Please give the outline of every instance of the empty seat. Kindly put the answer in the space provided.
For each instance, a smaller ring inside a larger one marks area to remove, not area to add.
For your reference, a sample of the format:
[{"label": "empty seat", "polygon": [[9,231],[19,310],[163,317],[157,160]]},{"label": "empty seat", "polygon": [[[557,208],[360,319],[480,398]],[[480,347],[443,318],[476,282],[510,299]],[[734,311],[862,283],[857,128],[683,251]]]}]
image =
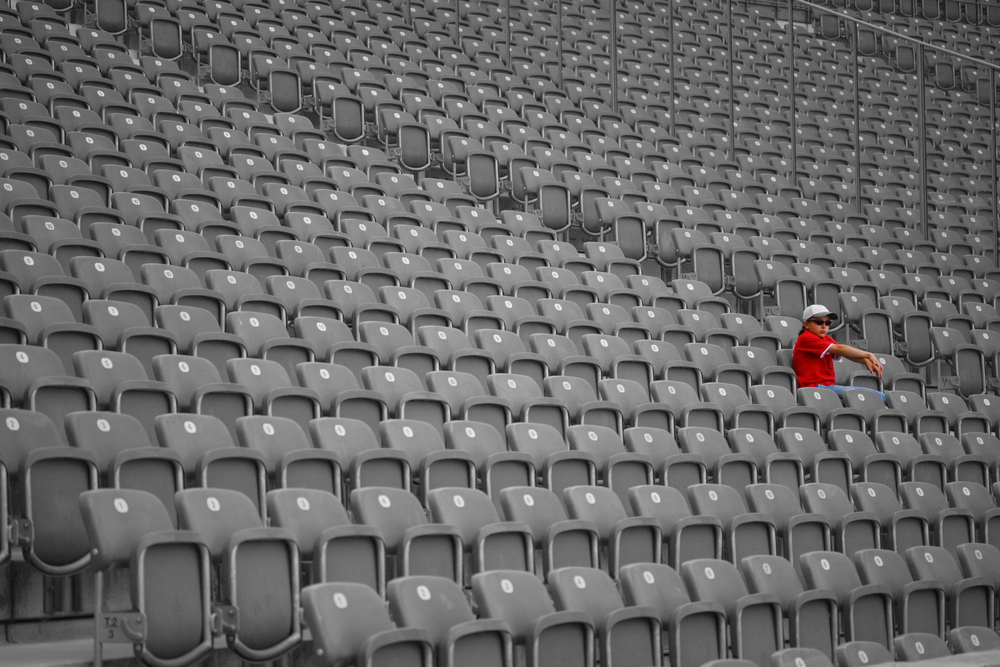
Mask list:
[{"label": "empty seat", "polygon": [[[95,655],[100,659],[105,641],[132,642],[140,659],[149,664],[161,664],[177,660],[186,663],[199,661],[212,651],[213,643],[210,608],[211,573],[207,546],[190,533],[176,531],[162,504],[151,494],[138,490],[103,489],[84,492],[80,495],[79,506],[93,553],[95,609]],[[129,587],[133,602],[129,610],[114,609],[110,613],[116,624],[107,623],[105,612],[105,572],[120,566],[129,568],[131,575]]]},{"label": "empty seat", "polygon": [[25,561],[40,572],[56,577],[80,572],[90,564],[91,556],[88,538],[80,513],[65,510],[75,506],[80,493],[98,488],[98,470],[95,458],[91,453],[63,446],[64,437],[43,412],[5,408],[0,411],[0,430],[5,446],[2,451],[4,478],[13,474],[21,490],[12,497],[11,517],[25,521],[31,530],[21,548]]},{"label": "empty seat", "polygon": [[[126,414],[96,411],[70,413],[66,419],[67,436],[71,446],[91,454],[102,472],[102,486],[143,490],[154,494],[164,503],[172,503],[174,493],[183,488],[184,477],[179,454],[174,451],[152,446],[145,427],[135,418]],[[176,514],[171,506],[168,511],[172,523],[176,523]]]},{"label": "empty seat", "polygon": [[692,598],[704,602],[714,602],[722,605],[727,615],[729,630],[729,647],[732,656],[761,665],[769,662],[771,654],[783,647],[784,643],[782,612],[779,600],[776,596],[764,593],[750,594],[742,577],[732,562],[710,559],[696,559],[681,564],[681,574]]},{"label": "empty seat", "polygon": [[334,582],[350,582],[368,585],[382,596],[385,590],[385,553],[382,537],[375,528],[351,523],[346,511],[337,497],[320,490],[295,488],[270,490],[267,495],[267,512],[272,526],[289,530],[296,541],[307,578],[311,583]]},{"label": "empty seat", "polygon": [[820,590],[806,590],[797,571],[791,562],[777,556],[756,555],[745,558],[741,563],[741,572],[751,593],[766,593],[777,597],[788,624],[788,643],[794,647],[815,649],[828,658],[832,658],[839,636],[837,625],[837,601],[831,592]]},{"label": "empty seat", "polygon": [[276,528],[265,528],[251,501],[239,492],[220,489],[187,489],[178,493],[176,501],[180,528],[197,533],[204,542],[214,563],[228,562],[227,575],[221,579],[216,603],[231,605],[240,622],[225,623],[223,630],[233,651],[243,659],[251,661],[265,661],[279,657],[298,645],[301,639],[298,604],[299,594],[299,555],[294,539],[289,532]]},{"label": "empty seat", "polygon": [[370,367],[362,370],[362,377],[366,388],[384,396],[390,416],[405,419],[409,418],[427,422],[443,433],[443,424],[451,418],[450,405],[444,397],[424,390],[424,386],[419,376],[408,368]]},{"label": "empty seat", "polygon": [[231,312],[226,315],[226,330],[242,339],[245,344],[248,356],[256,358],[276,361],[285,367],[287,373],[292,377],[296,363],[313,361],[316,353],[306,341],[290,337],[283,321],[273,315],[265,313],[243,312]]},{"label": "empty seat", "polygon": [[883,585],[863,585],[850,558],[841,553],[818,551],[801,555],[800,561],[804,579],[809,588],[830,591],[838,601],[840,609],[841,626],[846,641],[870,641],[888,648],[894,635],[892,624],[892,597],[888,587]]},{"label": "empty seat", "polygon": [[673,667],[695,667],[711,661],[722,659],[727,653],[726,616],[722,606],[715,601],[692,601],[680,576],[674,569],[666,565],[638,563],[623,567],[619,572],[623,600],[627,605],[651,608],[657,611],[664,632],[665,648]]},{"label": "empty seat", "polygon": [[939,636],[943,636],[945,620],[944,607],[945,598],[943,585],[936,581],[914,581],[902,556],[893,551],[878,549],[867,549],[855,553],[855,563],[861,580],[866,584],[880,584],[888,587],[894,600],[894,617],[897,634],[913,632],[927,632]]},{"label": "empty seat", "polygon": [[861,667],[871,664],[880,664],[892,662],[893,658],[890,650],[885,646],[873,641],[865,641],[859,640],[846,642],[837,647],[837,664],[843,667]]},{"label": "empty seat", "polygon": [[71,367],[74,352],[85,350],[98,350],[102,348],[102,339],[99,332],[91,326],[79,323],[66,303],[58,298],[24,294],[6,296],[3,300],[4,309],[9,317],[22,323],[29,343],[50,349],[58,355],[67,369]]},{"label": "empty seat", "polygon": [[578,485],[592,485],[596,483],[596,463],[592,455],[587,453],[570,451],[559,431],[547,424],[529,423],[515,423],[507,426],[507,435],[508,447],[513,451],[525,453],[532,457],[538,479],[544,487],[559,493],[565,488]]},{"label": "empty seat", "polygon": [[931,484],[918,482],[906,482],[900,485],[899,494],[904,507],[922,512],[927,520],[930,530],[931,545],[946,547],[954,556],[958,545],[975,541],[976,535],[975,518],[968,509],[950,507],[943,491],[938,487]]},{"label": "empty seat", "polygon": [[412,419],[389,419],[381,422],[378,427],[379,436],[384,447],[402,452],[407,458],[419,493],[422,499],[432,489],[442,487],[476,488],[476,471],[470,456],[466,452],[446,450],[442,433],[430,423]]},{"label": "empty seat", "polygon": [[834,549],[850,556],[862,549],[881,548],[881,524],[877,516],[869,512],[856,512],[847,494],[840,488],[831,484],[817,483],[801,485],[799,493],[805,511],[826,517],[832,529],[834,538]]},{"label": "empty seat", "polygon": [[500,621],[476,619],[463,590],[455,583],[439,577],[410,576],[396,579],[390,583],[387,592],[389,611],[401,626],[424,631],[429,634],[438,656],[437,664],[441,667],[456,667],[474,662],[495,667],[509,667],[513,650],[510,629]]},{"label": "empty seat", "polygon": [[503,489],[513,486],[530,486],[535,478],[533,461],[528,454],[508,451],[502,435],[490,425],[470,420],[453,420],[444,425],[445,444],[448,448],[466,453],[470,456],[478,474],[478,487],[492,498],[495,505],[500,509],[500,495]]},{"label": "empty seat", "polygon": [[570,519],[582,520],[594,524],[606,550],[606,560],[609,571],[617,572],[622,566],[636,562],[659,562],[662,542],[659,523],[654,519],[642,516],[628,517],[624,506],[616,494],[608,488],[592,486],[576,486],[563,490],[563,499]]},{"label": "empty seat", "polygon": [[758,476],[755,462],[747,455],[734,453],[730,448],[722,432],[715,429],[691,426],[678,429],[677,435],[680,446],[684,452],[702,457],[713,481],[718,484],[725,484],[737,489],[741,489],[757,480]]},{"label": "empty seat", "polygon": [[331,667],[347,664],[355,664],[359,655],[365,656],[368,665],[387,665],[397,660],[419,667],[430,667],[434,665],[432,640],[429,633],[415,629],[397,629],[391,621],[383,600],[376,591],[360,583],[331,583],[312,584],[302,589],[303,618],[313,638],[315,653],[323,659],[319,663]]},{"label": "empty seat", "polygon": [[894,646],[897,659],[908,662],[949,657],[952,653],[941,636],[934,634],[914,632],[898,635],[894,640]]},{"label": "empty seat", "polygon": [[473,596],[482,617],[503,621],[509,626],[516,646],[523,647],[526,665],[537,667],[544,665],[582,665],[592,667],[594,651],[594,629],[589,615],[574,611],[558,612],[542,581],[530,573],[511,571],[492,571],[475,575],[472,579]]},{"label": "empty seat", "polygon": [[295,386],[283,366],[277,362],[264,359],[246,359],[238,358],[228,360],[226,364],[228,376],[233,383],[245,387],[253,399],[255,411],[259,414],[294,419],[304,430],[308,425],[309,421],[319,417],[323,411],[318,394],[312,389]]},{"label": "empty seat", "polygon": [[275,481],[275,485],[285,488],[295,487],[319,489],[337,495],[341,493],[341,472],[338,459],[333,452],[315,449],[303,429],[295,420],[274,416],[250,416],[237,418],[235,426],[238,441],[242,447],[261,453],[269,475]]},{"label": "empty seat", "polygon": [[160,355],[153,358],[154,377],[165,384],[176,397],[180,411],[198,414],[210,414],[223,420],[235,437],[235,418],[253,414],[253,398],[246,389],[237,385],[222,382],[217,369],[209,360],[182,355]]},{"label": "empty seat", "polygon": [[929,529],[926,516],[923,512],[905,509],[891,488],[883,484],[862,482],[851,486],[851,495],[855,506],[859,511],[874,514],[881,524],[883,534],[882,543],[888,548],[893,549],[902,556],[911,546],[923,546],[929,544]]},{"label": "empty seat", "polygon": [[623,604],[614,581],[603,571],[591,568],[561,568],[549,574],[548,585],[557,609],[582,613],[587,617],[596,631],[601,665],[662,665],[661,632],[660,616],[647,608],[639,607],[627,607]]},{"label": "empty seat", "polygon": [[0,362],[3,368],[2,395],[7,406],[21,407],[43,413],[54,423],[62,441],[65,432],[64,421],[67,414],[77,411],[88,411],[96,409],[96,396],[91,386],[84,380],[68,376],[62,362],[53,351],[38,346],[5,344],[0,346]]},{"label": "empty seat", "polygon": [[531,529],[536,549],[536,560],[541,564],[534,569],[545,572],[565,566],[580,566],[597,567],[600,543],[596,526],[589,521],[569,520],[566,510],[561,500],[550,490],[538,487],[509,487],[500,492],[502,515],[509,521],[515,521],[526,525]]},{"label": "empty seat", "polygon": [[667,551],[667,563],[674,567],[694,558],[721,558],[723,551],[723,527],[719,517],[693,514],[683,493],[675,488],[652,486],[637,486],[629,489],[629,498],[634,514],[652,518],[658,522]]},{"label": "empty seat", "polygon": [[1000,636],[989,627],[977,626],[964,626],[951,629],[949,639],[955,654],[966,653],[972,653],[982,651],[994,651],[1000,648]]},{"label": "empty seat", "polygon": [[469,555],[472,572],[479,572],[496,569],[534,571],[534,548],[530,530],[523,524],[501,521],[493,501],[484,493],[476,489],[447,487],[431,490],[427,495],[427,503],[433,522],[455,527],[458,531],[465,551]]},{"label": "empty seat", "polygon": [[798,489],[778,484],[752,484],[744,490],[748,509],[752,512],[769,516],[774,523],[779,543],[780,553],[794,564],[798,564],[798,557],[803,553],[818,550],[829,550],[832,546],[832,533],[829,521],[825,516],[804,512],[798,496]]},{"label": "empty seat", "polygon": [[711,516],[719,519],[722,524],[725,538],[723,557],[734,563],[739,563],[747,556],[760,554],[773,555],[777,553],[775,522],[768,516],[750,513],[742,496],[732,487],[720,484],[698,484],[688,488],[687,493],[693,512],[699,515]]},{"label": "empty seat", "polygon": [[823,438],[816,429],[785,427],[776,431],[776,442],[781,450],[798,457],[802,460],[806,478],[814,482],[834,484],[846,494],[853,477],[852,463],[846,454],[830,451]]},{"label": "empty seat", "polygon": [[504,439],[506,436],[506,427],[511,421],[511,410],[508,403],[487,393],[482,384],[473,374],[450,371],[437,371],[426,374],[429,389],[444,398],[450,405],[452,418],[481,422],[492,426]]},{"label": "empty seat", "polygon": [[359,488],[351,492],[350,502],[356,521],[377,528],[381,533],[385,543],[388,573],[392,578],[419,574],[444,577],[460,583],[463,579],[463,545],[457,529],[451,526],[430,523],[417,498],[405,490],[382,487]]},{"label": "empty seat", "polygon": [[994,601],[995,591],[992,583],[984,579],[964,577],[955,558],[944,547],[924,546],[915,546],[906,551],[905,557],[914,580],[933,581],[940,582],[944,588],[948,625],[953,628],[968,625],[991,626],[995,611]]},{"label": "empty seat", "polygon": [[619,435],[613,430],[607,427],[600,426],[578,425],[567,428],[567,442],[572,450],[590,453],[596,461],[599,482],[617,493],[623,504],[627,505],[627,492],[629,488],[636,485],[653,483],[653,467],[643,456],[627,452]]}]

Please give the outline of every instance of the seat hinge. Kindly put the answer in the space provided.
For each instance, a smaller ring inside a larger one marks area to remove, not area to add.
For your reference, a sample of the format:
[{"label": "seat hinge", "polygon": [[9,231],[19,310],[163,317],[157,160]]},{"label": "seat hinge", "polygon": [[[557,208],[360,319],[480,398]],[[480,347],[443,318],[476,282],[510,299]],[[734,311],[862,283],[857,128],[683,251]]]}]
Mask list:
[{"label": "seat hinge", "polygon": [[226,635],[227,637],[236,635],[238,631],[238,610],[235,606],[229,605],[214,605],[212,612],[212,632],[216,635]]}]

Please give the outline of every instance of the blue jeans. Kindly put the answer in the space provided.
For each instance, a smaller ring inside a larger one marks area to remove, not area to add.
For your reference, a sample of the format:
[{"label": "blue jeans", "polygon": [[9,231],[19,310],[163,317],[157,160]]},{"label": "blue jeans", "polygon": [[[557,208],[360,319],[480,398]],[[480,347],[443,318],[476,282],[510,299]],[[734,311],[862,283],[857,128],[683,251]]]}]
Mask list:
[{"label": "blue jeans", "polygon": [[843,386],[834,384],[835,385],[819,385],[832,390],[840,397],[842,398],[843,391],[847,389],[858,389],[874,393],[878,395],[884,404],[886,400],[885,394],[877,390],[864,387]]}]

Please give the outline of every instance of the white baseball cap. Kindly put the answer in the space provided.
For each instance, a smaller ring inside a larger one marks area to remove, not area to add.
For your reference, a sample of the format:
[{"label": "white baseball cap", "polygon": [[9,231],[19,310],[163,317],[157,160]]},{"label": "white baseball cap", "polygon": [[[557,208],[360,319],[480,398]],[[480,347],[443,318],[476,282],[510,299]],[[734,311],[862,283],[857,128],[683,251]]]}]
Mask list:
[{"label": "white baseball cap", "polygon": [[832,312],[824,306],[819,304],[814,304],[807,307],[803,312],[802,319],[804,322],[815,318],[829,316],[830,319],[834,321],[839,319],[838,315]]}]

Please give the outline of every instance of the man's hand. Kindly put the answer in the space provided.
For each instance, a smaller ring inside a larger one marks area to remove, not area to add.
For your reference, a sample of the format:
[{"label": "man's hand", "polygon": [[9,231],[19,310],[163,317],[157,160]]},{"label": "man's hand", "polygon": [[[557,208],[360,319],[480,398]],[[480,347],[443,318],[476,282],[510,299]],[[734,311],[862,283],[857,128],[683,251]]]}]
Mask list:
[{"label": "man's hand", "polygon": [[864,363],[867,369],[881,379],[884,370],[882,365],[873,354],[864,359]]}]

